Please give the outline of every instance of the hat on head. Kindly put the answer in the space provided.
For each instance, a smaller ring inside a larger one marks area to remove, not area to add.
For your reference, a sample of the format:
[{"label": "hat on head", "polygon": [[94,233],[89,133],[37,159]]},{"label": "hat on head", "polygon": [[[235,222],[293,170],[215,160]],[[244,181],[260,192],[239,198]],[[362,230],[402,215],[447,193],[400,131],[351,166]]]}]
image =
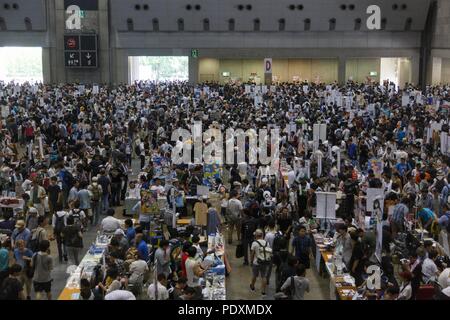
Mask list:
[{"label": "hat on head", "polygon": [[125,236],[125,234],[123,230],[121,229],[117,229],[114,233],[114,235],[120,235]]},{"label": "hat on head", "polygon": [[25,221],[23,220],[18,220],[15,225],[15,228],[18,228],[25,227]]}]

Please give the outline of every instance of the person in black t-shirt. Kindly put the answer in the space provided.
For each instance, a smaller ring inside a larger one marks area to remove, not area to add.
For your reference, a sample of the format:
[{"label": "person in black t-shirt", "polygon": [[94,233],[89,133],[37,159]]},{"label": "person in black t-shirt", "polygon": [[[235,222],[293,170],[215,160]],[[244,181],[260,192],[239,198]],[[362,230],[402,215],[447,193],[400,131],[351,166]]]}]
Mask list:
[{"label": "person in black t-shirt", "polygon": [[48,200],[50,212],[51,216],[52,215],[56,212],[56,208],[59,198],[60,200],[61,189],[57,183],[57,177],[55,176],[50,178],[50,184],[47,189],[48,195]]},{"label": "person in black t-shirt", "polygon": [[9,275],[2,283],[0,289],[0,300],[25,300],[25,296],[23,288],[23,285],[19,279],[22,269],[21,265],[15,264],[9,268]]}]

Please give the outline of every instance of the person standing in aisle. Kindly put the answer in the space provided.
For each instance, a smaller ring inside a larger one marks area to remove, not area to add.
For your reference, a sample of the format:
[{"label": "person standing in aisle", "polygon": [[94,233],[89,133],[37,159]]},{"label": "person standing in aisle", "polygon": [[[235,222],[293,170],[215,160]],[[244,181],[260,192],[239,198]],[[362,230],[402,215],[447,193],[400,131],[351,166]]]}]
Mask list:
[{"label": "person standing in aisle", "polygon": [[111,182],[109,178],[106,174],[106,173],[105,169],[101,169],[100,174],[101,175],[99,179],[98,180],[98,184],[101,186],[102,190],[102,200],[101,198],[102,204],[102,213],[105,215],[109,208],[109,199],[111,192]]},{"label": "person standing in aisle", "polygon": [[101,210],[102,210],[102,197],[103,191],[101,185],[98,184],[98,179],[96,176],[92,178],[92,182],[88,187],[89,192],[93,195],[91,197],[92,221],[92,225],[95,226],[99,223]]},{"label": "person standing in aisle", "polygon": [[74,264],[78,266],[80,261],[79,256],[80,251],[83,247],[83,237],[80,226],[75,224],[75,220],[72,215],[67,218],[67,225],[63,229],[62,234],[64,239],[65,247],[66,245],[68,255],[73,259]]},{"label": "person standing in aisle", "polygon": [[44,291],[48,300],[52,300],[52,296],[51,289],[53,279],[52,278],[51,273],[53,269],[53,260],[50,254],[50,242],[47,240],[42,240],[39,245],[39,252],[35,253],[33,256],[31,265],[34,269],[33,284],[37,300],[41,300]]}]

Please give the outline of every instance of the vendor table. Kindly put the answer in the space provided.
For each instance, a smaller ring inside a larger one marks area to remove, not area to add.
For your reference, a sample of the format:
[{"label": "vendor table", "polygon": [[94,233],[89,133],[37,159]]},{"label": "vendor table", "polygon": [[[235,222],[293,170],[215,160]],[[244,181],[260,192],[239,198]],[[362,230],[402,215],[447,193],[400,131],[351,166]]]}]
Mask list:
[{"label": "vendor table", "polygon": [[331,239],[325,238],[320,234],[313,234],[313,246],[316,248],[313,251],[315,258],[315,265],[319,274],[323,274],[323,270],[324,268],[330,279],[330,299],[333,300],[339,299],[340,300],[351,300],[356,293],[356,288],[354,284],[354,279],[348,274],[336,275],[336,269],[333,260],[334,251],[326,248],[327,247],[326,243],[330,243]]}]

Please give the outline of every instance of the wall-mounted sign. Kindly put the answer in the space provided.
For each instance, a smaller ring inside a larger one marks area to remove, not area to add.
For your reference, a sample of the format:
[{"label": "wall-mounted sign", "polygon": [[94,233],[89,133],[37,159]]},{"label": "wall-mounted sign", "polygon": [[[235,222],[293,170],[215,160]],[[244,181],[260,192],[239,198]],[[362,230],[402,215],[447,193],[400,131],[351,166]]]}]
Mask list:
[{"label": "wall-mounted sign", "polygon": [[222,72],[222,76],[225,77],[230,77],[230,72]]},{"label": "wall-mounted sign", "polygon": [[98,58],[97,35],[93,34],[91,35],[64,35],[64,44],[65,66],[69,68],[98,68]]},{"label": "wall-mounted sign", "polygon": [[268,73],[271,74],[272,72],[272,58],[265,58],[264,61],[264,73]]},{"label": "wall-mounted sign", "polygon": [[197,49],[191,49],[191,57],[194,58],[198,58],[199,54],[199,50]]},{"label": "wall-mounted sign", "polygon": [[370,74],[371,77],[377,76],[379,74],[375,71],[371,71]]},{"label": "wall-mounted sign", "polygon": [[97,16],[93,15],[89,16],[87,12],[93,12],[98,11],[98,0],[64,0],[65,18],[65,26],[66,30],[94,30],[99,31],[95,27],[97,23]]}]

